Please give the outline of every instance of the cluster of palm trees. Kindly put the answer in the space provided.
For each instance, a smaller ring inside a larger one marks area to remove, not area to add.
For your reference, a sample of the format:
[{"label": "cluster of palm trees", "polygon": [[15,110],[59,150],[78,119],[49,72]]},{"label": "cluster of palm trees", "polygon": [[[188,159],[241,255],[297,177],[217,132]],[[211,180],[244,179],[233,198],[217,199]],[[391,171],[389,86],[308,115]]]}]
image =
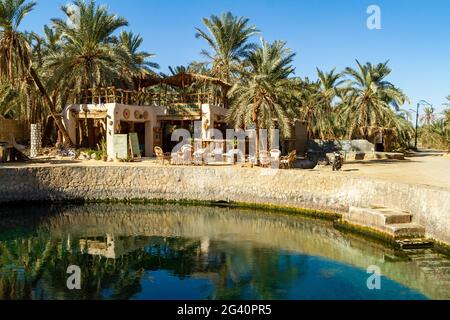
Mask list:
[{"label": "cluster of palm trees", "polygon": [[60,7],[67,19],[52,19],[52,26],[45,26],[43,37],[33,32],[23,32],[18,29],[22,21],[35,7],[36,2],[24,0],[0,0],[0,110],[2,115],[15,118],[28,124],[32,122],[46,122],[48,115],[52,118],[64,140],[71,144],[70,138],[61,122],[60,111],[67,103],[71,90],[78,91],[88,88],[113,85],[132,88],[134,77],[151,74],[158,65],[148,60],[154,55],[138,50],[143,40],[140,36],[119,29],[129,25],[125,19],[110,13],[106,6],[99,6],[93,1],[76,0],[69,6]]},{"label": "cluster of palm trees", "polygon": [[[382,133],[389,148],[408,147],[414,132],[407,114],[398,108],[409,100],[402,91],[387,80],[391,72],[387,62],[376,64],[357,62],[357,68],[347,68],[342,72],[318,70],[318,81],[295,76],[293,62],[295,55],[283,41],[268,42],[262,39],[257,43],[252,42],[253,38],[260,35],[260,31],[245,18],[235,16],[228,12],[218,16],[214,15],[203,20],[204,26],[196,29],[196,37],[205,41],[208,48],[201,52],[204,61],[192,63],[186,67],[169,68],[172,74],[189,71],[209,75],[230,84],[231,90],[221,93],[230,109],[228,120],[234,126],[261,129],[279,128],[284,137],[290,137],[294,120],[305,121],[308,125],[309,136],[313,139],[338,139],[361,138],[372,140],[375,135]],[[43,36],[18,30],[23,19],[35,6],[35,2],[24,0],[0,0],[0,115],[16,118],[27,122],[45,122],[50,116],[66,141],[70,141],[59,116],[59,111],[66,105],[71,92],[96,87],[113,85],[132,89],[136,78],[154,74],[159,66],[150,60],[154,55],[139,50],[143,40],[140,36],[123,30],[127,25],[126,19],[110,13],[106,7],[97,5],[94,0],[74,0],[72,4],[61,8],[66,19],[52,19],[51,25],[45,26]],[[210,90],[225,90],[211,87]]]},{"label": "cluster of palm trees", "polygon": [[324,72],[318,69],[318,80],[314,81],[294,76],[293,60],[295,55],[282,40],[269,43],[262,39],[259,45],[250,42],[252,36],[260,32],[244,18],[234,17],[230,12],[204,20],[206,31],[197,28],[197,37],[203,38],[210,47],[210,51],[203,51],[210,74],[230,83],[232,87],[228,94],[230,101],[229,121],[239,127],[249,127],[270,129],[277,127],[285,138],[292,134],[293,120],[306,121],[310,138],[333,140],[359,138],[373,140],[374,136],[381,133],[385,138],[385,146],[389,149],[408,146],[414,134],[413,126],[399,107],[409,101],[404,92],[385,79],[392,73],[387,62],[376,64],[357,62],[357,68],[348,68],[339,73],[334,70]]},{"label": "cluster of palm trees", "polygon": [[[420,117],[421,125],[419,131],[420,142],[423,147],[437,149],[446,150],[450,150],[450,108],[445,109],[440,116],[436,114],[435,110],[432,106],[424,108],[424,114]],[[446,100],[450,101],[450,96],[448,96]]]}]

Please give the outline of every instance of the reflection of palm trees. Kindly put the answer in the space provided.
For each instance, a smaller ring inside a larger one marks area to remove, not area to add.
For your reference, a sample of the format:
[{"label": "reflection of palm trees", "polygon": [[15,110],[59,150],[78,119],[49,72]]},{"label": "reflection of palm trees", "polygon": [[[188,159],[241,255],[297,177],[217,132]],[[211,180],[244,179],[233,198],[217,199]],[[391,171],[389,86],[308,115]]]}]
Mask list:
[{"label": "reflection of palm trees", "polygon": [[[147,272],[164,270],[181,279],[192,276],[203,278],[218,279],[209,275],[219,274],[219,280],[212,280],[215,290],[211,298],[253,298],[272,299],[283,298],[285,294],[279,290],[288,289],[291,282],[304,273],[304,263],[293,262],[290,256],[256,248],[252,245],[237,247],[227,244],[211,242],[206,260],[201,247],[201,241],[177,238],[146,238],[146,247],[121,256],[116,259],[107,259],[98,255],[91,255],[80,251],[80,241],[75,239],[71,241],[57,239],[39,232],[36,236],[9,241],[0,241],[0,299],[130,299],[142,290],[141,284]],[[66,289],[67,269],[69,265],[78,265],[82,271],[82,291],[70,291]]]},{"label": "reflection of palm trees", "polygon": [[[80,251],[78,245],[80,241],[71,241],[72,247],[63,246],[61,240],[40,234],[36,237],[0,242],[0,299],[35,299],[40,297],[33,294],[32,288],[37,287],[42,288],[42,298],[61,299],[97,299],[104,298],[104,289],[111,293],[109,298],[116,299],[129,299],[141,290],[140,283],[146,271],[159,270],[164,269],[181,278],[185,277],[202,270],[200,241],[156,238],[148,239],[148,246],[114,260],[90,255]],[[71,265],[78,265],[82,271],[82,291],[70,291],[66,290],[67,268]]]},{"label": "reflection of palm trees", "polygon": [[[369,246],[366,242],[346,237],[324,224],[282,214],[268,214],[243,210],[171,206],[89,205],[90,206],[41,208],[36,215],[36,208],[11,210],[3,208],[0,223],[0,299],[126,299],[135,297],[142,290],[141,285],[158,287],[159,282],[152,283],[147,281],[153,271],[162,271],[167,276],[180,279],[188,278],[196,283],[199,278],[203,286],[206,279],[210,298],[254,298],[280,299],[289,297],[297,280],[305,276],[307,261],[305,256],[285,254],[282,250],[293,252],[302,252],[306,255],[320,256],[349,265],[362,266],[369,262],[375,264],[380,262],[384,254],[392,252],[381,248]],[[434,293],[436,282],[424,284],[428,278],[416,276],[422,273],[409,263],[388,263],[383,264],[387,276],[413,287],[424,288]],[[91,254],[80,247],[80,241],[108,242],[107,234],[114,235],[115,247],[123,249],[114,251],[113,258]],[[79,265],[82,271],[82,291],[69,291],[66,287],[68,265]],[[174,294],[179,288],[173,287]]]},{"label": "reflection of palm trees", "polygon": [[0,299],[33,299],[32,287],[36,285],[44,270],[44,267],[48,261],[54,257],[53,253],[54,249],[50,240],[45,240],[38,238],[30,238],[26,239],[19,239],[12,241],[0,242]]}]

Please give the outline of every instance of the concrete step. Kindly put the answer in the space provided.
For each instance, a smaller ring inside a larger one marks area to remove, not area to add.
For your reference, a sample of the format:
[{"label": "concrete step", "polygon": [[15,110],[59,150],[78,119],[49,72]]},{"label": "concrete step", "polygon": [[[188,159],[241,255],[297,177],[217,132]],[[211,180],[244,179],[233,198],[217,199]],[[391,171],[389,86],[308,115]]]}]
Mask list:
[{"label": "concrete step", "polygon": [[410,258],[411,260],[420,262],[421,261],[439,260],[443,259],[442,258],[440,254],[436,253],[428,253],[426,254],[419,255],[413,256],[411,254]]},{"label": "concrete step", "polygon": [[[418,249],[423,249],[430,248],[434,246],[434,242],[432,240],[425,238],[415,238],[411,239],[400,239],[396,241],[400,247],[402,249],[406,250],[410,249],[414,249],[415,250],[411,252],[418,251],[420,250]],[[419,260],[421,259],[428,254],[423,253],[421,254],[417,254],[417,256],[413,254],[410,254],[410,258],[414,260],[415,259]],[[431,255],[434,253],[428,253]]]},{"label": "concrete step", "polygon": [[421,270],[425,273],[437,275],[443,275],[447,276],[447,283],[450,284],[450,267],[446,266],[431,267],[427,266],[429,267],[421,267]]},{"label": "concrete step", "polygon": [[404,250],[405,253],[410,257],[420,257],[424,255],[431,254],[433,255],[437,253],[432,249],[418,249],[416,250]]},{"label": "concrete step", "polygon": [[396,239],[406,239],[425,238],[425,228],[417,224],[413,223],[401,223],[399,224],[388,224],[381,228],[385,232],[392,236]]},{"label": "concrete step", "polygon": [[394,224],[411,223],[413,217],[409,213],[402,211],[394,209],[384,207],[380,206],[373,206],[369,207],[350,207],[349,212],[343,215],[344,221],[356,223],[374,227],[379,227],[383,228],[387,225]]},{"label": "concrete step", "polygon": [[435,269],[446,267],[444,268],[450,268],[450,261],[448,260],[438,259],[440,260],[421,261],[414,261],[422,268],[426,268],[426,267],[430,268],[431,267]]}]

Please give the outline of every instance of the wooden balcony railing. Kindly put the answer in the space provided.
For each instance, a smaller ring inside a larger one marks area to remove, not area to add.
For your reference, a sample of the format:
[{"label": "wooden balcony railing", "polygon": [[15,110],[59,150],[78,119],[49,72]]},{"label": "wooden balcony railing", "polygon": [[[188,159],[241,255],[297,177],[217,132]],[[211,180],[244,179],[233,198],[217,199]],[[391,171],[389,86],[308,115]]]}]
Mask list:
[{"label": "wooden balcony railing", "polygon": [[117,103],[129,105],[150,106],[168,106],[184,104],[189,105],[199,105],[208,103],[210,104],[219,106],[223,106],[222,99],[209,93],[191,93],[187,94],[181,93],[159,93],[119,89],[114,87],[107,87],[105,88],[95,88],[84,90],[80,92],[71,91],[71,100],[73,104],[94,104]]}]

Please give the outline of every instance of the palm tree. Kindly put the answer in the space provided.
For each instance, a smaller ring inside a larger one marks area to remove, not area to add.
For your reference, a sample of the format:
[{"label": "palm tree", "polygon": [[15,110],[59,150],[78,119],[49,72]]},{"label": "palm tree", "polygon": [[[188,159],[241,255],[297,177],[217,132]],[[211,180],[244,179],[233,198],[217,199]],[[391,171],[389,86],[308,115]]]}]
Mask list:
[{"label": "palm tree", "polygon": [[118,39],[113,39],[117,46],[121,46],[128,54],[128,58],[125,64],[124,69],[122,76],[125,80],[144,77],[147,75],[157,75],[152,69],[159,69],[159,64],[147,60],[156,56],[153,54],[142,51],[138,51],[143,42],[143,38],[138,34],[136,35],[131,32],[122,31]]},{"label": "palm tree", "polygon": [[293,98],[294,84],[292,80],[288,78],[294,71],[292,65],[293,57],[296,55],[289,49],[285,47],[286,43],[281,41],[276,41],[271,44],[261,39],[261,46],[249,53],[247,58],[248,72],[240,79],[239,79],[231,89],[229,93],[231,100],[231,107],[227,117],[228,121],[232,122],[236,127],[243,127],[254,126],[256,133],[256,154],[259,155],[259,132],[260,128],[264,128],[268,129],[273,128],[277,125],[281,129],[281,133],[286,137],[290,136],[290,122],[287,116],[287,107]]},{"label": "palm tree", "polygon": [[450,109],[447,109],[443,111],[443,113],[447,123],[450,124]]},{"label": "palm tree", "polygon": [[341,118],[339,114],[335,113],[333,102],[345,92],[345,88],[342,86],[345,82],[342,78],[342,73],[336,73],[334,69],[329,72],[324,72],[317,68],[318,82],[312,82],[308,79],[300,80],[297,90],[296,98],[298,102],[295,115],[308,123],[308,133],[310,138],[319,138],[323,140],[327,140],[334,139],[342,135],[341,131]]},{"label": "palm tree", "polygon": [[350,85],[344,97],[344,102],[338,111],[342,114],[348,125],[348,134],[349,138],[356,137],[370,138],[374,132],[378,131],[396,116],[392,109],[398,109],[400,105],[404,104],[408,99],[403,92],[385,79],[391,72],[387,62],[374,65],[370,63],[362,64],[357,60],[358,69],[346,68],[345,73],[351,77]]},{"label": "palm tree", "polygon": [[196,38],[200,38],[205,39],[212,51],[202,50],[202,55],[206,57],[211,65],[212,76],[216,77],[228,83],[231,81],[234,75],[241,71],[241,60],[250,50],[254,48],[254,44],[248,43],[248,39],[259,32],[255,27],[249,24],[249,19],[234,16],[229,12],[222,13],[220,17],[213,15],[209,18],[204,18],[203,22],[207,29],[207,32],[197,28]]},{"label": "palm tree", "polygon": [[94,0],[75,0],[71,6],[62,6],[61,9],[68,19],[52,19],[56,32],[61,33],[62,45],[62,50],[52,53],[48,58],[47,67],[53,71],[53,79],[58,82],[68,78],[72,88],[87,89],[112,84],[114,80],[128,75],[121,74],[125,66],[129,68],[129,53],[124,46],[113,46],[113,35],[119,28],[129,25],[125,19],[109,13],[106,6],[97,6]]},{"label": "palm tree", "polygon": [[448,122],[446,122],[446,119],[441,119],[437,121],[436,121],[432,124],[430,128],[433,133],[438,137],[439,144],[438,144],[440,148],[447,148],[447,150],[450,150],[450,130]]},{"label": "palm tree", "polygon": [[44,25],[44,37],[38,40],[38,47],[35,51],[37,52],[40,59],[41,64],[43,64],[43,60],[51,54],[55,53],[62,49],[61,37],[61,33],[57,31],[53,26]]},{"label": "palm tree", "polygon": [[297,117],[301,120],[307,122],[308,136],[312,139],[318,138],[325,139],[330,135],[330,128],[328,119],[323,107],[323,101],[319,101],[321,94],[321,92],[319,81],[313,82],[307,78],[303,79],[299,79],[296,86],[295,95],[297,102],[293,111],[292,117]]},{"label": "palm tree", "polygon": [[22,118],[23,112],[24,112],[22,108],[23,103],[23,95],[20,90],[14,87],[7,83],[0,83],[0,117],[5,118],[18,119]]},{"label": "palm tree", "polygon": [[332,103],[334,99],[340,95],[343,89],[341,86],[346,81],[342,79],[342,73],[335,73],[335,68],[329,72],[324,72],[317,68],[318,80],[319,78],[320,94],[319,101],[323,106],[324,111],[328,113],[332,111]]},{"label": "palm tree", "polygon": [[18,80],[22,75],[27,75],[31,62],[31,51],[25,34],[18,30],[22,21],[33,9],[36,3],[34,2],[25,3],[25,0],[1,0],[0,3],[0,51],[0,72],[3,78],[12,82]]},{"label": "palm tree", "polygon": [[386,150],[392,150],[394,147],[399,148],[405,148],[409,147],[414,136],[415,132],[414,128],[409,120],[410,116],[408,113],[402,110],[395,112],[391,110],[392,114],[387,115],[385,123],[381,129],[384,135],[384,145]]},{"label": "palm tree", "polygon": [[55,123],[65,139],[68,145],[72,145],[70,138],[59,116],[57,115],[55,103],[48,94],[40,78],[32,65],[32,52],[26,34],[19,31],[19,27],[24,18],[32,11],[36,3],[32,1],[20,0],[0,0],[0,80],[7,81],[14,85],[18,85],[19,83],[24,81],[29,85],[30,81],[34,82],[48,107],[51,115],[54,119]]},{"label": "palm tree", "polygon": [[[450,126],[450,108],[448,108],[446,109],[444,109],[443,114],[445,119],[449,126]],[[450,101],[450,96],[448,96],[447,99],[448,100]],[[450,105],[448,104],[446,104],[447,107]]]},{"label": "palm tree", "polygon": [[431,125],[431,124],[434,119],[434,108],[432,107],[425,107],[424,110],[424,114],[421,118],[421,120],[425,122],[425,125],[428,129]]}]

